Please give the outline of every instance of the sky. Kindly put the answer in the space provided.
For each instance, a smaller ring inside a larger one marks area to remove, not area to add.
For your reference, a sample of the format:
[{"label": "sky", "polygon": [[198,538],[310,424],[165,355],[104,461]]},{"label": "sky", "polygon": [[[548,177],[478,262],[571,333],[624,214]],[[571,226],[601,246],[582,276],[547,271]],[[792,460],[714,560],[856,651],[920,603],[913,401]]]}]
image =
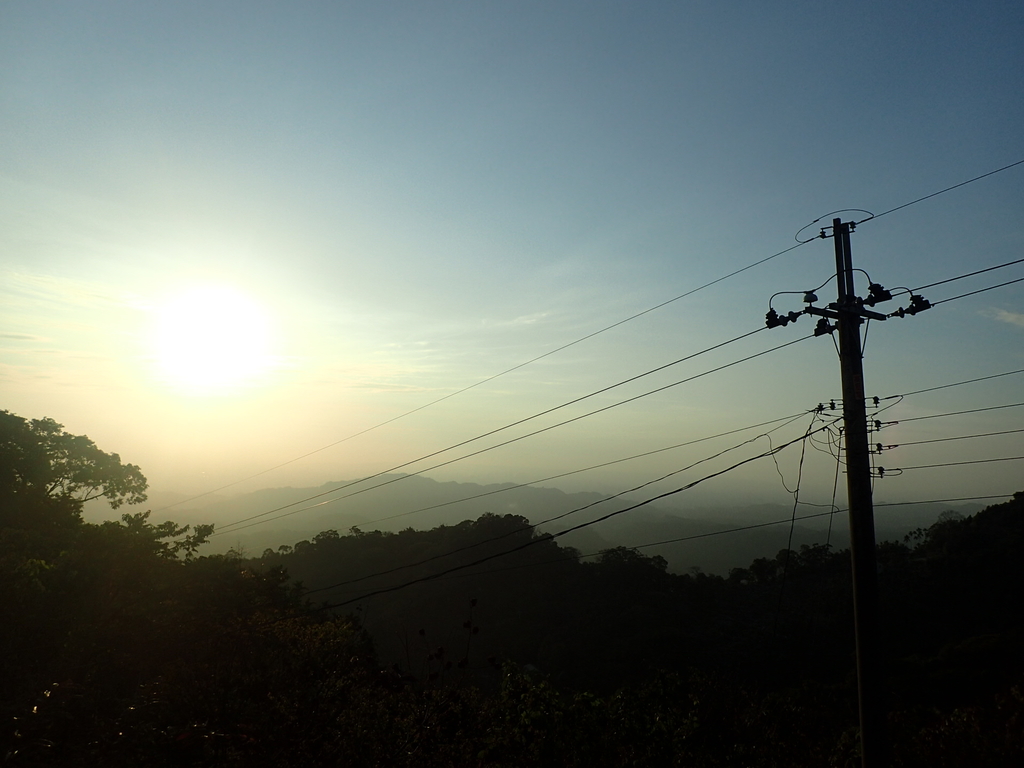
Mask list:
[{"label": "sky", "polygon": [[[7,1],[0,12],[0,407],[27,418],[51,417],[143,469],[154,493],[240,493],[266,487],[312,486],[390,471],[414,472],[809,335],[811,319],[760,333],[423,462],[414,460],[758,329],[768,308],[799,311],[804,290],[819,287],[820,305],[835,298],[833,241],[816,240],[497,378],[499,374],[775,254],[817,231],[839,208],[884,212],[1024,158],[1024,7],[1018,2],[711,3],[707,2],[80,3]],[[426,472],[429,478],[475,482],[528,482],[807,411],[842,394],[835,347],[826,336],[810,339],[515,443]],[[1023,164],[861,224],[852,237],[853,264],[887,287],[913,288],[1024,257]],[[867,394],[883,397],[1024,368],[1024,282],[868,326],[864,360]],[[875,500],[908,501],[1021,491],[1021,461],[987,461],[1024,454],[1023,432],[894,448],[874,460],[896,469],[971,460],[987,463],[896,472],[875,481]],[[883,402],[890,425],[871,439],[890,445],[1024,428],[1024,407],[913,421],[921,416],[1021,402],[1024,377],[1013,375]],[[704,483],[679,503],[788,502],[797,485],[806,503],[831,503],[837,463],[823,442],[783,452]],[[542,483],[563,489],[615,492],[675,471],[760,434],[761,428]],[[768,448],[767,437],[637,492],[661,493]],[[934,302],[1024,275],[1020,264],[923,291]],[[773,446],[799,437],[812,423],[808,415],[770,436]]]}]

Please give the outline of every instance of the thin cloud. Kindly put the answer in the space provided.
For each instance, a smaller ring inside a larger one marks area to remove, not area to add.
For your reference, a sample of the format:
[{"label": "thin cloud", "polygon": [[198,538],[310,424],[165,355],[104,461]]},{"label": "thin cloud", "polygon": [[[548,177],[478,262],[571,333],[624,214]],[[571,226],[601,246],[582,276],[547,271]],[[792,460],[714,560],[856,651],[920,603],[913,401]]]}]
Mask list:
[{"label": "thin cloud", "polygon": [[534,313],[517,317],[506,324],[513,326],[520,325],[532,325],[543,321],[551,317],[553,313],[548,311],[540,311]]},{"label": "thin cloud", "polygon": [[131,298],[121,295],[116,295],[103,285],[45,275],[14,272],[6,275],[5,280],[8,294],[13,294],[24,301],[57,303],[66,306],[73,306],[90,309],[103,308],[118,308],[134,306]]},{"label": "thin cloud", "polygon": [[8,333],[0,332],[0,339],[4,339],[21,341],[43,342],[48,340],[44,338],[36,335],[13,333]]},{"label": "thin cloud", "polygon": [[1024,313],[1013,312],[1001,309],[996,309],[991,314],[992,317],[998,321],[1013,325],[1020,327],[1024,327]]}]

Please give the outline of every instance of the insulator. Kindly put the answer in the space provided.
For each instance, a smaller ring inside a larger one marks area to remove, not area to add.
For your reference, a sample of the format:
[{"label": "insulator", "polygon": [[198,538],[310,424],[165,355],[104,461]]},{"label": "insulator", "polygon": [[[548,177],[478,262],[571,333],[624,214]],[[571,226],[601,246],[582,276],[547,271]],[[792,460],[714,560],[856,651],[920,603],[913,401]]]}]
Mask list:
[{"label": "insulator", "polygon": [[869,297],[863,302],[869,306],[873,306],[877,303],[890,300],[893,298],[891,293],[878,283],[871,283],[869,286]]},{"label": "insulator", "polygon": [[917,313],[928,309],[932,306],[930,302],[922,296],[916,294],[911,296],[910,307],[906,310],[910,314],[917,314]]},{"label": "insulator", "polygon": [[836,328],[828,322],[826,318],[819,318],[814,330],[814,335],[819,336],[829,334]]}]

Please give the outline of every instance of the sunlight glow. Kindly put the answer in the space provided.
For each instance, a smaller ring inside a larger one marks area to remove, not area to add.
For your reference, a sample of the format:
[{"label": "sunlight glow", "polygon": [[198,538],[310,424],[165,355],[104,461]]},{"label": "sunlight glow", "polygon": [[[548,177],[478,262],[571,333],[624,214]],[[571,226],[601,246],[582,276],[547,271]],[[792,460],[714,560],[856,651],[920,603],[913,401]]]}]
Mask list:
[{"label": "sunlight glow", "polygon": [[158,313],[154,345],[157,362],[167,380],[180,388],[200,392],[227,389],[257,382],[274,365],[270,351],[270,324],[268,314],[256,301],[234,289],[221,286],[203,286],[193,288],[175,296],[161,307]]}]

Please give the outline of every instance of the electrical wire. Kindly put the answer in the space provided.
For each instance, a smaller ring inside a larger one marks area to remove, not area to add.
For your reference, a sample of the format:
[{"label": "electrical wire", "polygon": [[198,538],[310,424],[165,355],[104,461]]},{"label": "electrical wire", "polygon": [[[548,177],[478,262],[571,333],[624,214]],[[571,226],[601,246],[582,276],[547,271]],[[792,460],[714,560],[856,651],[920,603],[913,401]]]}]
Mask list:
[{"label": "electrical wire", "polygon": [[[723,475],[749,463],[781,451],[794,444],[808,439],[810,433],[806,433],[800,437],[755,456],[749,457],[726,468],[699,478],[681,487],[663,493],[646,500],[587,522],[550,534],[535,538],[516,547],[486,556],[467,563],[454,566],[442,571],[407,581],[400,584],[378,589],[348,600],[321,606],[317,610],[328,610],[340,607],[382,594],[393,592],[442,577],[502,557],[506,556],[543,542],[547,542],[581,529],[592,526],[611,518],[650,504],[661,499],[686,491],[706,481]],[[815,431],[823,431],[828,426],[824,426]]]},{"label": "electrical wire", "polygon": [[1019,460],[1024,460],[1024,456],[1015,456],[1011,457],[1005,457],[964,461],[911,466],[888,469],[883,468],[886,473],[929,468],[936,468],[956,466],[980,464]]},{"label": "electrical wire", "polygon": [[912,293],[916,293],[929,288],[981,274],[1024,262],[1024,258],[1023,258],[997,265],[943,280],[924,285],[917,288],[913,289]]},{"label": "electrical wire", "polygon": [[812,439],[810,442],[811,446],[820,453],[826,454],[832,459],[837,462],[841,462],[841,449],[840,440],[842,432],[841,426],[836,432],[830,430],[825,433],[825,443]]},{"label": "electrical wire", "polygon": [[950,416],[982,412],[1010,408],[1024,406],[1024,402],[1014,403],[987,407],[953,412],[949,412],[924,416],[906,418],[893,422],[889,422],[892,424],[898,424],[910,422]]},{"label": "electrical wire", "polygon": [[864,331],[863,336],[861,342],[861,355],[863,356],[866,350],[866,344],[868,337],[868,333],[871,326],[871,318],[867,318],[864,327]]},{"label": "electrical wire", "polygon": [[[876,503],[872,504],[875,508],[940,503],[946,503],[964,501],[984,500],[1002,498],[1012,498],[1014,493],[992,495],[966,497],[946,498],[907,502],[898,502]],[[841,512],[846,512],[849,510],[841,510]]]},{"label": "electrical wire", "polygon": [[835,275],[833,274],[818,286],[810,290],[796,291],[778,291],[770,296],[768,304],[771,310],[774,298],[780,295],[805,295],[809,293],[814,293],[822,288],[830,282],[835,279]]},{"label": "electrical wire", "polygon": [[[569,554],[564,556],[536,562],[522,563],[516,565],[494,568],[466,573],[448,574],[437,579],[477,577],[491,574],[568,562],[578,562],[582,565],[590,565],[579,561],[589,558],[598,557],[606,553],[608,549],[584,554]],[[752,530],[779,525],[790,522],[790,518],[786,518],[769,522],[752,524],[698,534],[692,534],[687,536],[625,547],[630,550],[637,550],[670,544],[679,543]],[[816,513],[796,517],[797,521],[819,518],[825,516],[833,517],[839,511]]]},{"label": "electrical wire", "polygon": [[685,447],[784,421],[788,423],[804,414],[799,413],[711,435],[617,459],[524,482],[501,487],[497,489],[459,498],[364,522],[360,525],[367,526],[408,516],[421,512],[442,508],[503,493],[578,474]]},{"label": "electrical wire", "polygon": [[[782,524],[790,521],[789,518],[754,524],[653,542],[628,547],[628,549],[635,550],[702,539],[714,536],[743,532]],[[582,555],[574,553],[570,555],[549,560],[491,569],[470,574],[455,574],[456,569],[435,578],[439,579],[473,577],[508,571],[572,561],[578,562],[584,559],[601,555],[604,551]],[[1016,492],[996,495],[948,498],[907,502],[874,503],[874,508],[954,502],[1011,498],[1016,497]],[[813,519],[825,516],[829,516],[829,530],[831,530],[832,519],[836,514],[847,513],[847,509],[835,509],[831,512],[819,513],[797,517],[797,520]],[[365,595],[343,603],[326,604],[314,610],[328,610],[365,599],[371,595]],[[286,617],[268,622],[268,626],[288,619]],[[548,541],[549,537],[533,541]]]},{"label": "electrical wire", "polygon": [[[833,514],[839,511],[836,505],[836,501],[838,486],[838,482],[842,463],[840,457],[837,449],[836,460],[836,469],[834,479],[831,507]],[[831,546],[831,537],[834,515],[830,515],[829,520],[826,538],[826,550]]]},{"label": "electrical wire", "polygon": [[843,510],[832,511],[787,518],[761,523],[751,524],[732,528],[692,535],[632,546],[630,549],[641,549],[689,541],[752,530],[789,523],[793,520],[799,521],[818,518],[826,516],[831,517],[842,512]]},{"label": "electrical wire", "polygon": [[909,202],[898,206],[863,220],[856,222],[857,225],[874,220],[932,198],[945,193],[1015,167],[1024,163],[1024,159],[1018,161],[951,186]]},{"label": "electrical wire", "polygon": [[[797,238],[797,244],[773,254],[662,302],[528,360],[499,372],[472,384],[324,446],[268,468],[202,493],[166,505],[154,510],[158,512],[188,503],[271,472],[341,444],[357,437],[411,415],[569,348],[726,280],[792,251],[817,238],[801,241]],[[877,215],[873,214],[856,224],[881,217],[944,193],[1022,164],[1021,160],[896,207]],[[809,227],[821,220],[824,216],[812,221]],[[854,211],[864,209],[841,209]]]},{"label": "electrical wire", "polygon": [[[637,550],[677,543],[682,543],[717,536],[743,532],[789,523],[791,517],[767,522],[753,524],[652,542],[628,546],[627,549]],[[466,574],[449,575],[441,578],[458,578],[475,577],[514,570],[537,567],[571,561],[577,561],[600,556],[607,550],[583,554],[573,554],[538,562],[525,563]],[[969,501],[1013,498],[1013,493],[993,495],[949,498],[904,502],[874,503],[875,508]],[[830,532],[833,518],[839,514],[845,514],[849,510],[836,508],[832,511],[795,517],[797,521],[828,517]]]},{"label": "electrical wire", "polygon": [[930,306],[934,307],[948,302],[957,300],[999,288],[1016,283],[1024,281],[1024,276],[1013,280],[962,294],[944,299],[932,302]]},{"label": "electrical wire", "polygon": [[[784,348],[792,344],[811,339],[811,335],[771,348],[663,386],[511,439],[431,466],[357,491],[255,523],[250,522],[318,498],[333,494],[367,480],[378,478],[386,474],[467,444],[559,409],[620,385],[624,382],[611,386],[569,402],[453,445],[330,490],[254,515],[226,524],[225,529],[214,534],[230,533],[314,508],[394,483],[508,445],[635,401]],[[759,329],[685,358],[690,359],[711,349],[715,349],[760,331]],[[647,374],[641,374],[625,381],[633,381]],[[668,366],[661,366],[658,371]]]},{"label": "electrical wire", "polygon": [[[486,378],[334,442],[250,475],[204,492],[166,505],[154,511],[159,512],[205,497],[276,470],[336,446],[430,407],[586,341],[599,335],[733,277],[785,254],[818,238],[800,241],[798,231],[796,244],[720,277],[581,337]],[[877,215],[871,214],[868,219],[860,220],[857,224],[878,218],[1022,164],[1021,160],[896,207]],[[816,219],[800,231],[818,222],[830,213]],[[831,212],[860,211],[864,209],[843,209]]]},{"label": "electrical wire", "polygon": [[828,226],[822,227],[822,233],[806,240],[801,240],[800,235],[803,231],[813,226],[822,220],[837,213],[850,212],[860,212],[869,214],[869,218],[864,221],[874,218],[874,214],[864,209],[851,208],[853,209],[839,209],[820,216],[808,224],[804,226],[794,235],[794,239],[801,244],[824,238],[824,229],[828,229]]},{"label": "electrical wire", "polygon": [[909,308],[900,308],[887,314],[886,318],[898,317],[903,318],[907,315],[914,315],[920,312],[942,304],[975,295],[1024,281],[1023,277],[943,299],[930,302],[926,300],[922,301],[922,297],[917,294],[912,294]]},{"label": "electrical wire", "polygon": [[319,448],[261,471],[194,496],[161,507],[157,512],[187,503],[237,485],[326,450],[428,408],[579,344],[590,339],[715,285],[794,250],[806,243],[798,243],[791,246],[653,306],[629,316],[546,352],[429,402]]},{"label": "electrical wire", "polygon": [[909,446],[969,439],[1010,434],[1024,432],[1024,429],[1009,430],[960,436],[915,441],[883,446],[886,449],[892,449]]},{"label": "electrical wire", "polygon": [[[780,582],[779,593],[776,608],[770,647],[774,649],[779,620],[781,613],[795,525],[801,487],[803,470],[809,436],[815,420],[820,415],[815,412],[806,430],[808,438],[801,443],[801,452],[798,467],[796,487],[792,493],[794,499],[786,550]],[[778,468],[777,458],[773,455],[773,460]],[[783,477],[783,487],[787,489]]]},{"label": "electrical wire", "polygon": [[805,414],[798,414],[794,418],[764,434],[756,436],[710,456],[701,459],[689,465],[622,491],[549,518],[509,531],[498,536],[483,540],[417,561],[341,582],[306,592],[309,594],[355,583],[390,574],[413,567],[419,566],[515,535],[537,529],[541,526],[552,523],[596,506],[616,499],[672,477],[728,453],[782,428],[783,428]]},{"label": "electrical wire", "polygon": [[[308,497],[263,513],[226,524],[227,528],[304,503],[308,501],[338,492],[354,485],[374,479],[424,460],[463,446],[505,430],[519,425],[590,398],[658,372],[706,353],[715,350],[764,330],[762,327],[717,344],[637,375],[521,419],[515,421],[468,439],[366,477],[361,478],[325,492]],[[409,475],[413,476],[437,467],[443,464]],[[314,508],[321,505],[314,505],[303,509]],[[372,487],[389,484],[395,480]]]},{"label": "electrical wire", "polygon": [[911,391],[905,393],[887,396],[879,399],[886,400],[905,397],[909,396],[963,385],[1002,377],[1024,373],[1024,368],[1005,372],[942,385]]},{"label": "electrical wire", "polygon": [[[449,506],[506,492],[506,490],[510,490],[557,478],[579,473],[620,463],[634,459],[640,458],[675,449],[679,447],[696,443],[746,430],[768,425],[781,421],[785,421],[789,423],[802,415],[798,414],[793,416],[777,419],[725,432],[714,435],[703,437],[669,446],[664,448],[625,458],[603,463],[580,469],[549,476],[528,482],[504,487],[480,494],[451,501],[424,507],[395,515],[391,515],[371,521],[365,524],[372,524],[410,515],[419,512]],[[837,452],[829,451],[830,455],[837,460],[837,470],[833,488],[833,501],[830,506],[835,509],[836,507],[836,498],[838,490],[839,479],[839,475],[841,464],[841,459],[839,455],[839,446],[837,446]],[[1024,430],[1009,430],[1005,432],[998,432],[988,433],[981,435],[967,435],[960,437],[941,438],[940,440],[925,440],[919,442],[929,442],[945,440],[962,439],[969,437],[977,437],[986,436],[1024,431]],[[835,445],[833,441],[833,432],[829,430],[825,432],[829,437],[829,449]],[[627,490],[621,494],[615,496],[622,496],[623,494],[636,492],[634,491],[643,485]],[[545,524],[553,520],[545,520],[528,527],[534,527]],[[504,536],[510,536],[528,528],[522,528],[511,532]],[[423,561],[400,567],[409,567],[422,564],[428,561]],[[580,511],[594,505],[588,505],[572,512]],[[776,470],[781,476],[781,472],[776,461]],[[795,493],[791,489],[786,487],[787,493]],[[495,540],[488,540],[480,544],[491,542]],[[374,573],[374,577],[384,573]],[[900,444],[919,444],[914,442]],[[829,522],[829,538],[831,531]],[[889,447],[897,447],[897,445],[886,446]],[[784,486],[785,481],[783,476],[782,481]],[[951,385],[942,385],[946,387]],[[814,443],[813,439],[809,440]],[[457,552],[463,550],[455,550]],[[432,560],[437,558],[429,558]],[[783,423],[782,427],[786,426]],[[664,477],[658,479],[665,479]],[[617,497],[610,497],[612,499]],[[1000,376],[1005,374],[999,374]]]}]

